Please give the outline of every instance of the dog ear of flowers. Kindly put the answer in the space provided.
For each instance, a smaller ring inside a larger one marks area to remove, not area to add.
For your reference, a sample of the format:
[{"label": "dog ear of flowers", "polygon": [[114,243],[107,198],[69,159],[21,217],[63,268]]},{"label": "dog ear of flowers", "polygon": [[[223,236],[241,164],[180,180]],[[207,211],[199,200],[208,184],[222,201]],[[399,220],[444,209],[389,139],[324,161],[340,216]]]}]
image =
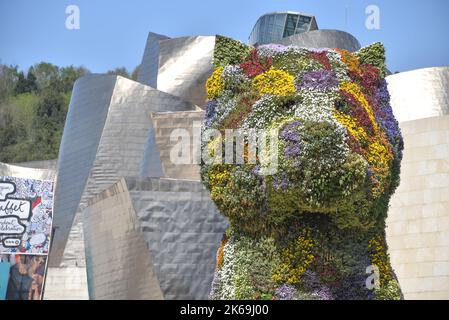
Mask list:
[{"label": "dog ear of flowers", "polygon": [[[362,256],[378,262],[382,258],[381,278],[384,291],[378,290],[377,297],[397,297],[400,291],[393,284],[394,274],[390,267],[386,248],[384,231],[389,199],[398,185],[403,146],[402,137],[390,105],[386,81],[385,51],[382,44],[376,43],[353,53],[336,49],[308,49],[292,46],[264,45],[253,48],[220,36],[216,44],[215,69],[206,84],[207,100],[203,129],[217,129],[222,132],[227,129],[249,130],[253,129],[276,130],[278,135],[277,171],[271,175],[262,174],[261,163],[227,164],[201,164],[201,177],[218,209],[230,222],[229,238],[220,249],[220,269],[226,268],[227,248],[229,260],[236,259],[236,245],[262,258],[251,249],[260,245],[260,237],[265,239],[262,243],[269,247],[259,248],[259,252],[272,251],[269,273],[272,285],[253,284],[254,279],[244,272],[231,278],[239,277],[248,292],[236,296],[235,292],[240,286],[234,284],[233,298],[248,298],[249,292],[259,298],[264,295],[274,297],[277,291],[282,297],[292,296],[305,274],[318,274],[317,267],[326,254],[315,248],[330,233],[335,233],[335,242],[347,243],[348,237],[338,240],[345,234],[357,234],[364,252]],[[289,242],[275,240],[292,236]],[[226,293],[216,291],[218,297],[225,297]],[[325,296],[332,295],[327,286]],[[327,226],[314,226],[318,222]]]}]

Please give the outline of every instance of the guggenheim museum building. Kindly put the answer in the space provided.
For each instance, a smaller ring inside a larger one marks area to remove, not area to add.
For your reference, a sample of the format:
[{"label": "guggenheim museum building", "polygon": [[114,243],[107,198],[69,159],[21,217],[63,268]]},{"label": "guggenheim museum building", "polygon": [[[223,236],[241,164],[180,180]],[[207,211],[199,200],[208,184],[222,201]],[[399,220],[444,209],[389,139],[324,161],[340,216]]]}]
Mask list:
[{"label": "guggenheim museum building", "polygon": [[[77,80],[74,86],[59,152],[59,158],[54,160],[19,164],[0,164],[0,175],[56,180],[54,211],[54,232],[43,299],[208,299],[215,263],[215,254],[227,225],[225,218],[220,214],[200,181],[199,166],[195,164],[173,164],[170,160],[170,151],[175,141],[170,140],[170,133],[178,127],[193,133],[193,123],[203,120],[206,97],[205,83],[214,70],[212,62],[216,36],[189,36],[174,38],[149,32],[137,81],[114,75],[90,74]],[[387,238],[392,262],[406,299],[449,299],[449,67],[435,67],[387,75],[393,112],[400,125],[405,142],[400,185],[392,199],[387,222]],[[274,43],[312,48],[339,48],[354,52],[361,48],[360,41],[345,31],[319,29],[317,19],[312,15],[294,12],[274,12],[261,16],[252,29],[248,41],[251,45]]]}]

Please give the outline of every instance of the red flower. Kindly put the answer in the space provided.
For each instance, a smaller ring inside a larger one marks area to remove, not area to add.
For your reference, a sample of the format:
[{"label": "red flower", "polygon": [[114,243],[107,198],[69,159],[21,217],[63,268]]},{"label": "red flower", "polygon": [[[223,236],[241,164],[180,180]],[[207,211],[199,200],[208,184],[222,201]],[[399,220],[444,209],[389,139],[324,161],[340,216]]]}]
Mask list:
[{"label": "red flower", "polygon": [[327,56],[326,52],[311,52],[310,55],[311,58],[317,61],[327,70],[331,70],[331,67],[330,62]]},{"label": "red flower", "polygon": [[243,62],[240,66],[244,71],[246,75],[252,78],[268,70],[272,65],[272,58],[270,57],[266,59],[262,60],[261,59],[260,60],[256,49],[251,52],[250,60]]},{"label": "red flower", "polygon": [[358,101],[350,94],[344,91],[340,91],[344,101],[350,106],[350,108],[348,112],[349,115],[357,120],[358,125],[365,129],[366,132],[370,134],[374,134],[374,129],[373,124],[371,121],[367,112],[363,107],[359,105]]},{"label": "red flower", "polygon": [[377,88],[378,86],[380,71],[376,68],[375,67],[368,64],[366,64],[362,66],[362,70],[361,81],[362,85],[365,89],[367,93],[373,94]]}]

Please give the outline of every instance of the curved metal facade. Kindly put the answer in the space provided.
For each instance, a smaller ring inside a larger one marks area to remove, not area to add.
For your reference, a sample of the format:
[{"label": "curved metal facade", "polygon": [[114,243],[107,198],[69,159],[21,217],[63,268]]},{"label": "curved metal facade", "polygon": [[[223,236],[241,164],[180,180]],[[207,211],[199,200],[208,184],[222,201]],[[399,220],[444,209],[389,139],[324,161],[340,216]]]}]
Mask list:
[{"label": "curved metal facade", "polygon": [[213,71],[212,61],[215,44],[215,36],[193,36],[162,40],[159,41],[159,52],[160,50],[157,83],[157,89],[172,94],[192,103],[199,107],[203,107],[205,103],[206,97],[205,83]]},{"label": "curved metal facade", "polygon": [[206,299],[210,290],[215,262],[215,255],[223,233],[227,227],[227,222],[218,212],[209,195],[200,182],[183,180],[147,178],[143,179],[132,177],[123,179],[90,200],[85,212],[86,255],[89,262],[87,266],[90,286],[90,297],[96,299],[150,299],[154,298],[175,299]]},{"label": "curved metal facade", "polygon": [[171,95],[119,76],[101,75],[88,75],[78,80],[75,85],[70,105],[60,149],[60,159],[58,169],[58,181],[55,192],[55,229],[54,245],[50,260],[52,266],[59,265],[71,226],[76,212],[81,211],[86,201],[93,195],[102,191],[118,180],[121,176],[132,175],[138,176],[148,133],[151,127],[151,112],[166,110],[194,110],[193,105]]},{"label": "curved metal facade", "polygon": [[122,179],[92,199],[85,212],[86,216],[84,227],[84,231],[86,239],[86,250],[87,270],[89,286],[89,299],[162,299],[163,295],[154,269],[154,265],[145,241],[142,237],[126,182]]},{"label": "curved metal facade", "polygon": [[415,120],[430,117],[445,115],[449,114],[449,67],[435,67],[415,70],[391,75],[386,78],[391,98],[391,103],[396,119],[400,122]]},{"label": "curved metal facade", "polygon": [[[199,165],[192,162],[180,164],[173,163],[170,158],[172,150],[178,142],[171,139],[171,133],[176,129],[181,129],[195,140],[193,123],[201,124],[204,116],[204,111],[186,111],[184,112],[164,112],[152,114],[154,134],[151,138],[155,140],[147,144],[145,150],[145,155],[155,154],[151,150],[157,145],[160,157],[158,164],[164,174],[158,175],[153,174],[157,170],[153,169],[156,162],[147,156],[142,163],[141,172],[141,177],[163,177],[177,179],[184,179],[200,181],[200,169]],[[191,145],[190,150],[191,160],[193,160],[193,153],[194,151]]]},{"label": "curved metal facade", "polygon": [[129,176],[138,176],[146,147],[154,156],[153,161],[160,163],[159,151],[156,144],[147,145],[149,132],[152,132],[152,125],[151,116],[152,112],[194,110],[194,105],[179,98],[127,79],[119,77],[116,82],[114,92],[108,110],[108,114],[99,143],[95,158],[88,177],[80,203],[81,211],[88,199],[92,196],[99,193],[117,181],[120,177]]},{"label": "curved metal facade", "polygon": [[[7,176],[14,177],[31,179],[40,180],[50,180],[54,181],[56,178],[56,171],[52,169],[44,169],[14,165],[4,163],[0,162],[0,176]],[[48,163],[44,164],[42,161],[42,165],[46,167],[50,167],[52,165]]]},{"label": "curved metal facade", "polygon": [[358,50],[362,47],[359,42],[355,37],[348,33],[343,31],[335,30],[317,30],[293,35],[274,42],[279,44],[288,45],[292,45],[309,48],[335,48],[344,49],[353,52]]},{"label": "curved metal facade", "polygon": [[60,147],[58,171],[58,181],[55,191],[55,214],[54,225],[55,231],[52,251],[50,255],[50,266],[59,266],[78,205],[91,167],[95,159],[96,152],[107,115],[107,111],[115,85],[116,77],[109,75],[88,75],[76,81],[73,90]]},{"label": "curved metal facade", "polygon": [[148,36],[144,53],[141,63],[137,81],[141,83],[145,84],[157,89],[157,81],[159,65],[159,54],[160,56],[159,47],[159,40],[169,39],[169,37],[151,32],[150,32]]},{"label": "curved metal facade", "polygon": [[215,36],[195,36],[175,38],[171,39],[165,36],[153,33],[149,33],[145,50],[141,64],[138,81],[161,91],[172,94],[192,103],[202,108],[205,103],[206,97],[205,85],[206,81],[213,71],[212,61],[215,44]]}]

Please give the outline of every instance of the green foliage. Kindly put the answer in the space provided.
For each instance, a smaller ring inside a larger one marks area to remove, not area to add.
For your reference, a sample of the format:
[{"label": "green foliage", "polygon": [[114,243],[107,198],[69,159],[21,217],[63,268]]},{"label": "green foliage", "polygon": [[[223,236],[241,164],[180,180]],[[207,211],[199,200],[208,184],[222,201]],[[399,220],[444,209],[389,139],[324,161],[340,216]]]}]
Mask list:
[{"label": "green foliage", "polygon": [[[225,277],[227,270],[232,269],[233,275],[230,279],[230,283],[234,288],[234,294],[233,299],[249,300],[258,298],[271,300],[276,288],[276,282],[269,277],[275,270],[280,261],[280,257],[273,238],[264,237],[256,241],[250,238],[240,234],[231,235],[230,244],[236,254],[230,259],[229,255],[225,258],[223,266],[219,270]],[[219,295],[224,294],[221,292],[215,292]]]},{"label": "green foliage", "polygon": [[[0,65],[0,162],[14,163],[38,160],[47,160],[57,158],[64,125],[73,86],[76,80],[91,72],[85,68],[72,66],[61,67],[45,62],[41,62],[29,68],[27,72],[19,72],[17,66]],[[138,66],[130,76],[126,68],[122,67],[108,71],[109,74],[115,74],[134,79],[138,76]]]},{"label": "green foliage", "polygon": [[275,56],[273,59],[273,67],[282,70],[286,71],[292,74],[301,75],[297,79],[298,83],[302,78],[302,74],[309,71],[318,70],[322,68],[321,64],[315,60],[311,60],[308,56],[308,51],[288,51]]},{"label": "green foliage", "polygon": [[4,101],[14,94],[15,87],[18,80],[19,73],[18,70],[18,66],[9,66],[0,64],[0,103]]},{"label": "green foliage", "polygon": [[90,71],[83,67],[78,67],[71,66],[67,67],[63,67],[59,69],[59,77],[55,79],[55,84],[59,85],[60,89],[58,90],[65,93],[71,91],[73,87],[73,85],[77,79],[89,73],[90,73]]},{"label": "green foliage", "polygon": [[30,68],[30,72],[34,72],[33,73],[36,77],[36,81],[39,92],[43,90],[50,85],[50,81],[53,79],[57,79],[59,75],[59,69],[56,65],[50,64],[52,63],[41,62]]},{"label": "green foliage", "polygon": [[141,67],[140,63],[139,65],[135,67],[131,74],[131,79],[135,81],[137,81],[137,80]]},{"label": "green foliage", "polygon": [[[264,128],[278,134],[275,150],[264,150],[259,146],[257,163],[202,164],[201,177],[218,209],[230,220],[231,239],[219,252],[219,262],[214,281],[212,299],[401,299],[401,292],[391,267],[384,231],[389,200],[398,184],[403,145],[401,133],[390,107],[386,81],[385,50],[380,43],[364,48],[355,54],[342,50],[311,50],[292,46],[272,45],[259,46],[248,53],[249,47],[243,48],[235,41],[223,37],[217,38],[214,63],[216,68],[208,83],[208,99],[204,127],[218,130]],[[380,289],[374,290],[366,287],[366,267],[375,265],[380,273]],[[203,141],[202,149],[222,152],[216,139],[211,143]],[[232,141],[233,145],[247,146],[247,141]],[[263,249],[262,243],[270,243],[272,250]],[[274,165],[276,170],[268,172],[269,165]]]},{"label": "green foliage", "polygon": [[38,90],[35,74],[30,70],[25,78],[23,72],[19,73],[18,78],[15,89],[15,94],[19,94],[37,92]]},{"label": "green foliage", "polygon": [[379,69],[382,77],[385,77],[387,74],[386,59],[386,55],[385,48],[382,43],[378,42],[373,44],[365,47],[356,52],[355,55],[359,60],[361,64],[368,64],[373,66]]},{"label": "green foliage", "polygon": [[131,77],[128,71],[125,67],[118,67],[112,70],[107,71],[107,74],[114,75],[122,76],[123,77],[128,78],[130,79]]},{"label": "green foliage", "polygon": [[376,300],[401,300],[402,298],[402,293],[398,283],[396,280],[390,280],[387,284],[386,286],[380,288],[375,290],[375,294]]},{"label": "green foliage", "polygon": [[73,66],[61,68],[49,63],[42,62],[29,68],[26,77],[23,72],[18,72],[17,67],[0,65],[0,162],[14,163],[38,160],[45,160],[57,158],[61,138],[66,115],[74,82],[81,76],[89,72],[86,68]]},{"label": "green foliage", "polygon": [[231,64],[238,64],[244,61],[244,60],[249,54],[251,49],[252,48],[244,44],[239,41],[226,37],[220,35],[216,35],[216,40],[213,63],[215,67],[225,66]]}]

